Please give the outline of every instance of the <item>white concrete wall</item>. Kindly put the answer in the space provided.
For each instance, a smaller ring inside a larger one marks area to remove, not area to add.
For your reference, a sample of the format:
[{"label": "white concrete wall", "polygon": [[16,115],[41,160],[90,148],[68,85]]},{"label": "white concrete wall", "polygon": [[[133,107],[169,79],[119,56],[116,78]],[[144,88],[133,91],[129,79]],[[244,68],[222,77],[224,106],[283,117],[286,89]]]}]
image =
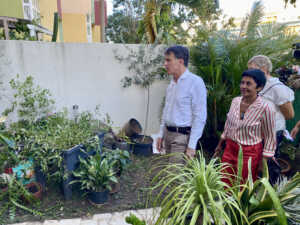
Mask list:
[{"label": "white concrete wall", "polygon": [[[120,63],[115,58],[113,50],[117,49],[119,54],[126,54],[127,50],[123,45],[107,44],[57,43],[36,42],[20,41],[0,41],[0,79],[3,83],[1,94],[1,104],[0,113],[6,108],[11,95],[9,88],[8,82],[18,74],[23,80],[27,75],[32,75],[36,83],[42,87],[50,90],[56,101],[57,111],[66,106],[71,112],[72,105],[76,104],[79,105],[79,111],[87,110],[94,111],[96,105],[100,105],[102,114],[108,113],[110,115],[115,127],[120,127],[131,118],[136,118],[143,125],[145,120],[146,100],[146,90],[133,86],[125,89],[121,87],[120,81],[124,76],[129,74],[126,63]],[[160,107],[168,81],[159,81],[154,83],[151,89],[149,126],[146,133],[156,133],[159,128],[159,115]],[[133,48],[137,48],[137,45],[129,45]]]}]

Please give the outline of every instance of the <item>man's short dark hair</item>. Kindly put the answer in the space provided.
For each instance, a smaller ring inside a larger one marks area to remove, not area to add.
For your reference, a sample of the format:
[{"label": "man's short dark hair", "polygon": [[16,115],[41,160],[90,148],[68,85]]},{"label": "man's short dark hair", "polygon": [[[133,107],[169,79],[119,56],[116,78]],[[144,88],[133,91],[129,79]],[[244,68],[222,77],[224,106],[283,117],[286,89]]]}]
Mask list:
[{"label": "man's short dark hair", "polygon": [[165,52],[165,55],[170,55],[172,52],[176,58],[179,59],[183,59],[184,61],[184,66],[186,67],[188,66],[189,58],[189,51],[186,47],[178,45],[177,45],[169,47]]},{"label": "man's short dark hair", "polygon": [[262,88],[264,87],[266,83],[266,79],[265,74],[264,72],[258,69],[250,69],[248,70],[247,70],[242,73],[242,77],[246,77],[245,76],[253,78],[253,79],[256,83],[257,84],[257,88],[262,87]]}]

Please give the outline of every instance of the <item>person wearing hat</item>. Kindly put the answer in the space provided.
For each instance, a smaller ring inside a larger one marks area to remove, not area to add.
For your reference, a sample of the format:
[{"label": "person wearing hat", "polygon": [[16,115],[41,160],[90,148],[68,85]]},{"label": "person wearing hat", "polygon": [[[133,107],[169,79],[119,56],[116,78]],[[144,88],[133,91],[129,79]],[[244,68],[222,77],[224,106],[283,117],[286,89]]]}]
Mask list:
[{"label": "person wearing hat", "polygon": [[243,183],[248,179],[248,162],[251,157],[251,169],[252,177],[254,181],[257,179],[259,169],[261,164],[262,158],[268,159],[273,157],[276,146],[275,123],[275,112],[273,108],[269,106],[267,102],[260,96],[257,94],[264,88],[266,81],[265,73],[260,70],[256,69],[251,69],[243,72],[240,87],[241,96],[235,97],[232,101],[229,112],[228,112],[223,133],[222,133],[221,138],[215,150],[214,156],[219,155],[222,149],[223,144],[227,143],[222,158],[222,162],[230,164],[230,166],[225,168],[225,172],[230,175],[223,180],[231,186],[234,178],[237,173],[238,157],[240,146],[241,146],[243,153],[243,166],[242,173]]}]

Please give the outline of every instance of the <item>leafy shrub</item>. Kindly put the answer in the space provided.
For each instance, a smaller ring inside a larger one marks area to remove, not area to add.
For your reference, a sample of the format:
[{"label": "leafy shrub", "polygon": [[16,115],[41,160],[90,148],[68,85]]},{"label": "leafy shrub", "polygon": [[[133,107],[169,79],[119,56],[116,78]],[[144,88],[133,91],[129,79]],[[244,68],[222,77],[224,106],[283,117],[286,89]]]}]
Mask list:
[{"label": "leafy shrub", "polygon": [[90,156],[86,159],[80,158],[80,163],[79,168],[72,174],[78,179],[71,182],[70,184],[76,183],[80,183],[82,190],[94,191],[96,192],[108,190],[111,190],[111,183],[118,183],[117,179],[113,170],[113,165],[105,158],[100,157],[102,156],[98,152],[95,156]]},{"label": "leafy shrub", "polygon": [[11,87],[14,92],[14,98],[12,102],[10,107],[6,109],[3,113],[6,116],[15,111],[17,111],[17,116],[18,114],[19,119],[24,120],[31,122],[35,121],[38,118],[44,117],[53,110],[55,101],[50,98],[51,94],[49,90],[34,84],[33,76],[28,76],[23,82],[19,80],[19,75],[17,75],[17,79],[13,79],[9,82]]}]

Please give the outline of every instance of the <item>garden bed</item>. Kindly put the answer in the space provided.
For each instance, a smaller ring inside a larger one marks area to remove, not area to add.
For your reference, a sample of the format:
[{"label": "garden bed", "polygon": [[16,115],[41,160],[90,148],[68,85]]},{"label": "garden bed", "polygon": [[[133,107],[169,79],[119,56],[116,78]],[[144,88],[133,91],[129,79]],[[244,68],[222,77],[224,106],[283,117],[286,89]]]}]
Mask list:
[{"label": "garden bed", "polygon": [[96,207],[89,203],[86,196],[82,196],[78,193],[74,192],[71,200],[65,201],[59,184],[52,184],[46,187],[46,191],[40,204],[40,205],[35,208],[42,213],[41,217],[33,215],[17,208],[16,217],[11,221],[8,214],[3,218],[5,224],[29,221],[41,221],[45,220],[84,217],[90,217],[94,214],[107,213],[132,209],[137,209],[146,208],[146,203],[147,191],[145,188],[149,187],[150,179],[149,171],[152,165],[153,160],[158,157],[154,155],[150,158],[137,157],[133,155],[131,157],[132,161],[131,163],[123,174],[120,179],[120,192],[110,195],[108,202],[104,204],[100,207]]}]

